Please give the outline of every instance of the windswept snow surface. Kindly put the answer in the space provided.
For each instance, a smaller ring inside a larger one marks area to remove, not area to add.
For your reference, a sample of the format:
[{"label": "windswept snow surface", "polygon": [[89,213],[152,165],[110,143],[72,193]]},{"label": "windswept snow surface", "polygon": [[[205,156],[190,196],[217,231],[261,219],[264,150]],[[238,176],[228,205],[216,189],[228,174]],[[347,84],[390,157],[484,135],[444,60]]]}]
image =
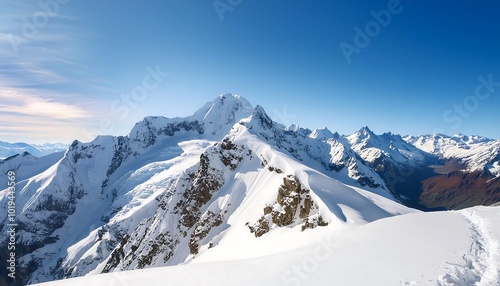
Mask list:
[{"label": "windswept snow surface", "polygon": [[[383,219],[364,225],[339,228],[334,226],[316,228],[304,233],[298,231],[288,233],[288,241],[301,247],[270,255],[238,260],[226,260],[223,253],[214,250],[207,251],[201,262],[194,260],[188,264],[169,267],[110,273],[41,284],[45,286],[80,285],[106,286],[113,285],[133,286],[138,285],[264,285],[378,285],[382,286],[399,285],[415,285],[464,286],[468,285],[489,286],[500,285],[500,255],[499,250],[500,228],[500,207],[475,207],[461,211],[451,212],[415,213]],[[230,246],[225,252],[226,258],[235,259]],[[272,250],[273,245],[262,243],[261,248]],[[273,242],[286,244],[287,240]]]}]

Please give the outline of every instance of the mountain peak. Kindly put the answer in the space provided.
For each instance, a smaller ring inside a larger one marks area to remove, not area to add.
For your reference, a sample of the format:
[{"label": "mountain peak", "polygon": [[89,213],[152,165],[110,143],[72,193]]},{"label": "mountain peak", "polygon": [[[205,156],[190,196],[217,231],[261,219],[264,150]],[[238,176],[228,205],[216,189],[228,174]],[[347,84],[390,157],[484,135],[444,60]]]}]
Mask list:
[{"label": "mountain peak", "polygon": [[253,109],[253,107],[248,100],[241,96],[236,94],[228,93],[223,93],[211,102],[215,104],[217,100],[219,104],[223,105],[227,105],[245,108],[246,109]]},{"label": "mountain peak", "polygon": [[320,140],[326,140],[332,138],[336,137],[335,136],[327,127],[325,127],[321,129],[317,129],[313,130],[309,137],[312,138]]},{"label": "mountain peak", "polygon": [[372,138],[377,137],[373,132],[373,131],[368,128],[368,126],[364,126],[356,132],[349,136],[346,136],[352,140],[354,141],[352,142],[359,142],[368,140]]},{"label": "mountain peak", "polygon": [[358,133],[366,135],[374,135],[373,131],[367,126],[365,126],[361,128],[358,132]]},{"label": "mountain peak", "polygon": [[235,101],[233,100],[240,101],[247,101],[247,100],[239,95],[230,93],[223,93],[218,96],[218,98],[222,101]]},{"label": "mountain peak", "polygon": [[252,120],[257,120],[260,126],[264,127],[268,129],[272,128],[273,124],[273,123],[272,119],[268,116],[264,109],[259,105],[257,105],[253,111],[252,116]]},{"label": "mountain peak", "polygon": [[300,126],[296,124],[291,124],[285,127],[286,132],[287,131],[291,131],[296,132],[300,129]]},{"label": "mountain peak", "polygon": [[229,93],[225,93],[220,95],[210,102],[208,102],[202,107],[196,111],[193,115],[181,118],[166,118],[162,116],[150,116],[137,123],[129,134],[130,138],[134,141],[139,141],[144,142],[145,146],[153,144],[158,136],[171,136],[180,131],[185,131],[198,133],[215,139],[226,134],[231,128],[236,123],[241,119],[249,117],[253,112],[253,106],[244,98],[238,95],[234,95]]},{"label": "mountain peak", "polygon": [[359,148],[370,147],[378,147],[380,144],[379,140],[380,140],[379,136],[374,133],[373,131],[368,128],[368,126],[365,126],[356,132],[346,137],[349,141],[350,143],[354,145],[358,145]]},{"label": "mountain peak", "polygon": [[228,132],[232,126],[241,119],[248,117],[253,113],[253,106],[244,98],[238,95],[234,95],[230,93],[223,93],[211,102],[208,103],[193,115],[194,119],[204,123],[205,134],[222,135]]},{"label": "mountain peak", "polygon": [[247,99],[239,95],[235,95],[230,93],[223,93],[211,101],[207,103],[193,114],[193,117],[203,122],[205,118],[210,118],[210,114],[227,111],[246,110],[249,116],[254,108]]},{"label": "mountain peak", "polygon": [[430,138],[436,139],[441,138],[449,138],[451,137],[447,135],[442,133],[434,133],[434,134],[427,136]]}]

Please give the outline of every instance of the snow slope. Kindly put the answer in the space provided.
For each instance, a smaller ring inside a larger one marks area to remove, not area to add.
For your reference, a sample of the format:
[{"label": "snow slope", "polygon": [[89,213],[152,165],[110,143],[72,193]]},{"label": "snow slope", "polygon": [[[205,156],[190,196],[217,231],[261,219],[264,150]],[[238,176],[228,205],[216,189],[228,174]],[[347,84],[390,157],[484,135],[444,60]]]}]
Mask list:
[{"label": "snow slope", "polygon": [[[60,152],[52,153],[48,155],[38,158],[26,152],[25,153],[14,155],[4,160],[0,160],[0,174],[6,174],[10,171],[14,171],[16,175],[17,180],[20,181],[24,180],[41,173],[56,163],[64,156],[64,152]],[[8,181],[7,176],[0,176],[0,186],[6,186]]]},{"label": "snow slope", "polygon": [[[468,285],[489,286],[499,285],[500,277],[500,250],[499,246],[500,232],[500,207],[475,207],[466,210],[451,212],[417,213],[382,219],[366,225],[338,229],[334,226],[320,227],[304,233],[289,232],[289,241],[296,241],[301,247],[294,249],[288,249],[271,255],[235,260],[231,252],[217,253],[215,248],[207,253],[203,262],[195,263],[196,259],[186,265],[94,275],[73,279],[41,284],[45,286],[80,285],[106,286],[111,285],[216,285],[220,286],[229,285],[377,285],[383,286],[398,285],[444,285],[464,286]],[[271,252],[273,245],[262,246]]]}]

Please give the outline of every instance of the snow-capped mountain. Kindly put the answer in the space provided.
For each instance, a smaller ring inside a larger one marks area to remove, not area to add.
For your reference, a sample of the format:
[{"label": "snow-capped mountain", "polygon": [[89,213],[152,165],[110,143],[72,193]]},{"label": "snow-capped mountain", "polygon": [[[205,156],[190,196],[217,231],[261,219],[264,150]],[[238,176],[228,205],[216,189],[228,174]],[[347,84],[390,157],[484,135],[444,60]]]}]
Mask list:
[{"label": "snow-capped mountain", "polygon": [[50,143],[38,144],[16,143],[12,143],[4,142],[0,141],[0,160],[3,159],[26,152],[27,152],[36,157],[40,157],[54,153],[59,152],[65,151],[68,146],[64,144],[60,143]]},{"label": "snow-capped mountain", "polygon": [[364,127],[353,134],[346,137],[352,149],[364,160],[365,164],[377,173],[383,180],[382,185],[386,186],[398,200],[417,208],[426,208],[419,203],[419,198],[420,190],[418,182],[430,174],[428,165],[437,163],[437,159],[431,154],[429,154],[404,141],[400,135],[389,133],[385,133],[381,135],[375,135],[368,127]]},{"label": "snow-capped mountain", "polygon": [[[421,178],[429,179],[436,174],[431,166],[439,165],[444,156],[424,150],[407,138],[389,133],[377,135],[366,127],[349,136],[342,136],[327,129],[310,130],[294,126],[285,127],[272,121],[261,106],[254,107],[242,97],[224,93],[190,116],[182,118],[146,117],[135,125],[127,136],[100,136],[88,143],[74,141],[64,153],[58,153],[38,159],[26,153],[0,162],[0,168],[5,173],[14,169],[17,173],[17,227],[16,231],[18,274],[17,285],[42,282],[84,275],[162,266],[196,263],[209,260],[248,259],[308,246],[308,239],[300,239],[323,231],[340,232],[385,218],[418,212],[399,203],[420,207]],[[7,190],[0,192],[0,212],[7,213]],[[0,273],[5,277],[5,254],[1,252]],[[1,231],[5,232],[8,224],[5,220],[0,222]],[[284,243],[294,236],[298,243]],[[4,240],[0,248],[5,249]]]},{"label": "snow-capped mountain", "polygon": [[422,184],[421,203],[431,207],[462,208],[482,204],[489,205],[500,201],[500,140],[494,140],[478,136],[467,136],[459,134],[452,137],[440,134],[415,137],[406,135],[405,140],[421,150],[431,153],[440,159],[440,163],[432,167],[435,175],[425,179]]},{"label": "snow-capped mountain", "polygon": [[489,172],[492,176],[496,177],[500,176],[500,140],[494,140],[478,136],[467,136],[460,134],[451,137],[441,134],[414,137],[416,136],[406,136],[405,140],[420,149],[429,153],[435,154],[441,158],[450,160],[451,159],[459,160],[464,166],[466,172],[484,171]]}]

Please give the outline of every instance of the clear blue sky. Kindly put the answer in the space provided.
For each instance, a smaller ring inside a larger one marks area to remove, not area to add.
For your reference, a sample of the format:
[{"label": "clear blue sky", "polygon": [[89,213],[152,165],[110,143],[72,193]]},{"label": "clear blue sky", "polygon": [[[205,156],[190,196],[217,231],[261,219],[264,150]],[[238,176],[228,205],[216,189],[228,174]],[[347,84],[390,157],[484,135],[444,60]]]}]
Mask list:
[{"label": "clear blue sky", "polygon": [[184,116],[191,114],[206,102],[225,92],[240,94],[254,104],[262,105],[272,118],[285,124],[294,123],[311,129],[325,127],[343,134],[349,134],[366,125],[377,133],[387,132],[416,135],[433,132],[475,134],[500,139],[500,0],[470,1],[363,1],[257,0],[95,1],[63,0],[21,1],[7,0],[1,2],[0,44],[0,141],[52,142],[56,141],[69,142],[73,139],[88,141],[97,133],[127,134],[136,122],[147,115]]}]

